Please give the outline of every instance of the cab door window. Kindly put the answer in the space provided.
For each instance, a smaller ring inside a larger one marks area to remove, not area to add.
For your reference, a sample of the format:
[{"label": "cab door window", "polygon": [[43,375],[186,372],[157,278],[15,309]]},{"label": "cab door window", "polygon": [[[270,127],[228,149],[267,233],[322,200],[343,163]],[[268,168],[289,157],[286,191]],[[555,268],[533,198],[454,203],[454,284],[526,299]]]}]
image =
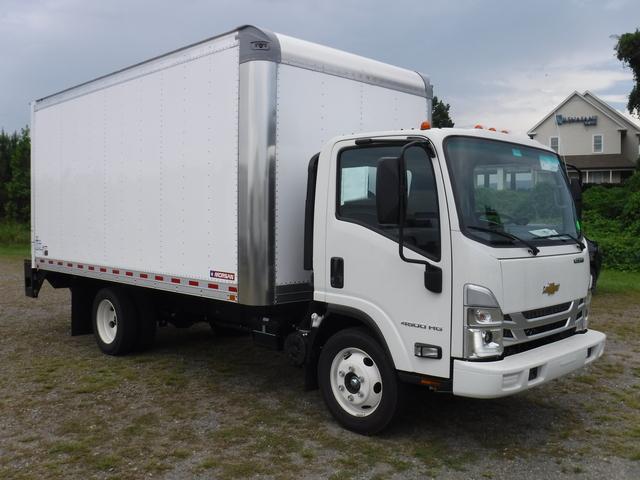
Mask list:
[{"label": "cab door window", "polygon": [[[340,152],[338,159],[337,217],[341,220],[355,223],[398,241],[398,228],[379,224],[377,220],[376,197],[376,183],[377,161],[382,157],[396,157],[400,155],[401,145],[396,146],[375,146],[348,148]],[[405,246],[435,260],[440,260],[440,224],[437,192],[433,166],[431,160],[423,148],[416,146],[408,149],[405,154],[405,164],[407,171],[407,210],[404,234]]]}]

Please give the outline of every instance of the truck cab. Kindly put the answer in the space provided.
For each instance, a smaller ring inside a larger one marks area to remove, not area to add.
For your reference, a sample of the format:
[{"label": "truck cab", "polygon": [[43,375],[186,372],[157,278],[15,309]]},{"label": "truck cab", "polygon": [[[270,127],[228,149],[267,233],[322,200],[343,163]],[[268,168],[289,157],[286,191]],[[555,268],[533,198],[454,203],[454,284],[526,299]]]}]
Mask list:
[{"label": "truck cab", "polygon": [[[318,381],[329,409],[346,427],[367,433],[383,428],[396,410],[401,389],[397,382],[408,381],[466,397],[493,398],[514,394],[544,383],[591,363],[603,354],[605,334],[588,329],[590,298],[589,257],[563,163],[554,151],[530,139],[482,129],[426,129],[341,137],[329,142],[310,166],[306,234],[305,258],[312,259],[315,309],[311,332],[326,339],[318,353]],[[319,334],[325,327],[331,334]]]}]

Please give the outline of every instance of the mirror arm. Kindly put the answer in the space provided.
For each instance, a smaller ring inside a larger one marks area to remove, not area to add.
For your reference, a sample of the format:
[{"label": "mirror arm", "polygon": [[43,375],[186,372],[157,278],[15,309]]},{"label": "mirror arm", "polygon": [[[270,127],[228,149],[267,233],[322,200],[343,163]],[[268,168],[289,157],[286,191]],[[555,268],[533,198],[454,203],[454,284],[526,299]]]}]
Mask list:
[{"label": "mirror arm", "polygon": [[404,238],[403,231],[404,229],[402,225],[399,225],[398,234],[399,255],[402,260],[407,263],[421,264],[426,266],[431,265],[427,262],[422,260],[418,260],[409,258],[404,255]]},{"label": "mirror arm", "polygon": [[404,230],[406,219],[407,183],[404,154],[406,149],[418,145],[426,145],[427,153],[431,157],[430,148],[430,144],[421,139],[416,141],[411,142],[404,146],[398,159],[399,165],[400,198],[399,199],[400,215],[398,227],[398,237],[399,255],[402,260],[407,263],[425,265],[424,280],[424,285],[426,289],[434,293],[442,293],[442,269],[426,261],[408,258],[404,254]]},{"label": "mirror arm", "polygon": [[400,207],[400,217],[398,227],[398,235],[399,255],[402,260],[407,263],[421,264],[428,266],[428,262],[409,258],[404,255],[404,229],[406,218],[406,207],[407,193],[405,159],[405,150],[414,146],[425,144],[425,140],[415,140],[405,145],[402,149],[398,158],[399,164],[400,180],[400,197],[399,201]]}]

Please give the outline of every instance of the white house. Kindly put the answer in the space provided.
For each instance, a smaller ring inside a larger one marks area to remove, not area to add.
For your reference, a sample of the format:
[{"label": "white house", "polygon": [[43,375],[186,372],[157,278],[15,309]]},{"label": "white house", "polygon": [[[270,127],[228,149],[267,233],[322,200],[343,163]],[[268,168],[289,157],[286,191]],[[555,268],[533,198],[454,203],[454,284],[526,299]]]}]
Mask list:
[{"label": "white house", "polygon": [[632,122],[589,91],[582,93],[575,91],[527,132],[530,137],[548,145],[559,153],[568,165],[573,165],[582,171],[584,183],[620,183],[634,172],[640,153],[640,127]]}]

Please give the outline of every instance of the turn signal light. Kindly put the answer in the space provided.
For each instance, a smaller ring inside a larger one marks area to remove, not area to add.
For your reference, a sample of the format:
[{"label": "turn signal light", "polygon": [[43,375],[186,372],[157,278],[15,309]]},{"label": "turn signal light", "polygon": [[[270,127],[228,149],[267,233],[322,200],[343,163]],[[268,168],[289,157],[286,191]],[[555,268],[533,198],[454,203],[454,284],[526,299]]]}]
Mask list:
[{"label": "turn signal light", "polygon": [[431,124],[430,122],[425,120],[425,121],[422,122],[420,126],[420,130],[427,130],[431,129]]},{"label": "turn signal light", "polygon": [[441,384],[441,382],[437,380],[432,379],[425,377],[421,377],[420,380],[420,385],[425,385],[433,387],[439,387]]}]

